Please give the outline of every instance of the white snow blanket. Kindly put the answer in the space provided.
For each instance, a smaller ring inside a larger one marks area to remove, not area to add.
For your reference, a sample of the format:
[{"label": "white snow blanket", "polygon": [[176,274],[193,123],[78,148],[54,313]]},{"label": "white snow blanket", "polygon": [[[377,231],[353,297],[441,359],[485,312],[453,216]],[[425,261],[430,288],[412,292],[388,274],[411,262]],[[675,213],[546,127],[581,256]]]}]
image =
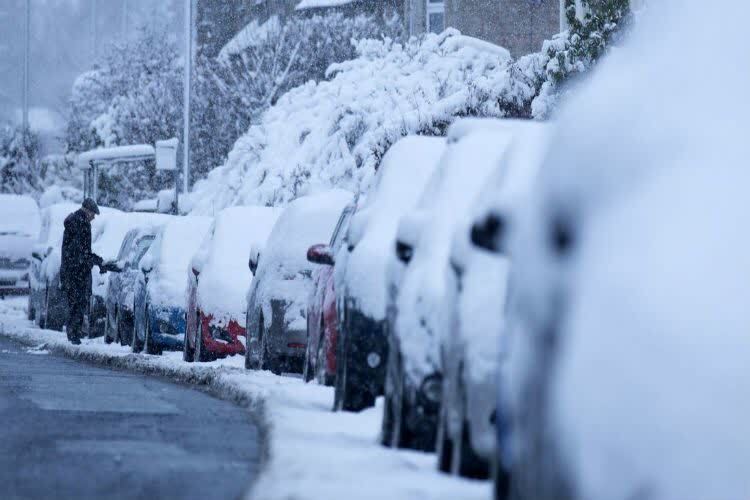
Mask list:
[{"label": "white snow blanket", "polygon": [[212,393],[248,406],[261,413],[268,440],[268,452],[261,474],[246,496],[247,500],[305,500],[338,499],[379,500],[386,499],[455,500],[485,500],[491,497],[490,484],[451,477],[437,472],[434,454],[393,450],[380,446],[377,441],[382,413],[382,400],[376,407],[358,414],[330,411],[333,398],[333,388],[304,383],[297,377],[273,375],[269,372],[245,371],[242,357],[233,357],[209,363],[189,364],[182,361],[181,353],[168,352],[161,356],[133,354],[128,347],[104,343],[102,339],[84,340],[80,346],[71,346],[60,332],[38,329],[25,319],[25,299],[0,301],[0,334],[24,342],[41,355],[46,352],[155,375],[166,376],[179,381],[207,386]]}]

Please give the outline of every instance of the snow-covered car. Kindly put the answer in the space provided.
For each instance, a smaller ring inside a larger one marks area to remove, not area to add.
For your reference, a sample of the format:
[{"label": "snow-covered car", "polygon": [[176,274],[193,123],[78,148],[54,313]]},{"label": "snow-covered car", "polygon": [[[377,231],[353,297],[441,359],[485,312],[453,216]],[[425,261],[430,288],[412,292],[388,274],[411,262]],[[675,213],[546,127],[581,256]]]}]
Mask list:
[{"label": "snow-covered car", "polygon": [[306,257],[310,246],[329,239],[343,210],[352,201],[352,194],[343,190],[335,189],[318,194],[302,197],[290,202],[278,219],[262,252],[255,252],[257,267],[251,288],[248,294],[246,325],[248,336],[248,348],[246,354],[246,368],[251,369],[267,369],[279,374],[284,370],[302,372],[307,340],[306,322],[307,302],[313,285],[312,274],[315,264],[310,263]]},{"label": "snow-covered car", "polygon": [[186,274],[193,256],[198,250],[210,229],[213,220],[209,217],[197,216],[180,216],[172,218],[160,228],[155,239],[139,263],[140,274],[136,278],[134,298],[134,326],[135,338],[131,345],[136,353],[144,350],[149,354],[160,354],[163,349],[182,350],[185,332],[186,316],[186,302],[188,282]]},{"label": "snow-covered car", "polygon": [[122,345],[132,345],[134,338],[134,298],[135,284],[141,271],[138,266],[140,260],[149,248],[156,236],[160,226],[148,224],[128,231],[124,237],[117,255],[117,264],[121,271],[116,273],[112,273],[108,280],[105,298],[106,315],[104,337],[106,344],[117,340]]},{"label": "snow-covered car", "polygon": [[255,249],[263,247],[280,213],[279,209],[270,207],[249,206],[227,208],[218,213],[211,228],[191,261],[188,280],[186,339],[184,343],[183,356],[186,361],[206,361],[220,357],[245,353],[246,332],[242,322],[245,316],[247,290],[254,278],[248,266],[248,254]]},{"label": "snow-covered car", "polygon": [[32,247],[39,237],[40,225],[40,217],[39,208],[33,198],[24,195],[6,194],[0,194],[0,297],[9,294],[22,294],[30,291],[30,270],[32,255]]},{"label": "snow-covered car", "polygon": [[417,136],[408,136],[395,143],[384,156],[367,198],[354,214],[346,236],[346,249],[336,256],[337,262],[335,270],[337,297],[341,321],[338,349],[336,386],[334,408],[341,410],[358,411],[374,404],[375,397],[383,394],[388,343],[385,331],[386,304],[387,298],[386,271],[389,254],[393,253],[398,222],[401,216],[413,209],[440,159],[445,147],[444,138]]},{"label": "snow-covered car", "polygon": [[435,444],[442,387],[442,370],[439,344],[447,329],[450,316],[449,292],[453,287],[454,274],[450,270],[449,257],[453,235],[459,222],[469,214],[474,201],[497,163],[482,159],[506,148],[511,139],[503,122],[492,120],[460,120],[449,128],[444,152],[416,207],[402,218],[397,234],[396,254],[404,265],[396,297],[388,298],[394,303],[388,318],[389,355],[386,372],[384,413],[382,439],[385,444],[431,451],[435,449]]},{"label": "snow-covered car", "polygon": [[[115,261],[126,235],[130,230],[145,226],[159,226],[169,220],[169,216],[164,215],[133,212],[127,213],[106,209],[95,220],[95,225],[92,229],[92,251],[101,257],[106,262]],[[106,320],[106,296],[108,289],[108,282],[113,273],[101,273],[98,267],[93,267],[92,272],[92,293],[88,319],[89,328],[88,337],[99,337],[104,335]]]},{"label": "snow-covered car", "polygon": [[313,272],[313,286],[308,303],[307,320],[307,342],[303,372],[303,379],[308,382],[315,378],[323,385],[333,385],[337,371],[336,348],[339,335],[334,276],[336,257],[344,242],[344,238],[352,215],[356,207],[355,201],[343,210],[328,244],[317,244],[309,248],[307,254],[308,261],[319,266]]},{"label": "snow-covered car", "polygon": [[450,268],[453,275],[447,292],[449,313],[445,334],[441,340],[440,350],[443,372],[441,408],[437,439],[438,465],[440,470],[470,477],[487,479],[496,451],[496,424],[506,420],[497,416],[497,389],[507,285],[511,262],[507,254],[471,244],[471,237],[496,238],[506,213],[513,213],[524,201],[545,153],[549,126],[538,122],[506,120],[495,124],[494,134],[510,136],[510,143],[503,141],[486,145],[470,163],[487,162],[496,166],[475,203],[470,215],[459,223],[453,237],[450,258]]},{"label": "snow-covered car", "polygon": [[[59,256],[64,230],[64,219],[71,213],[77,209],[78,205],[71,203],[55,203],[43,209],[41,213],[41,227],[38,240],[32,250],[32,261],[29,275],[30,279],[30,287],[28,311],[29,316],[39,327],[44,328],[61,329],[64,322],[65,314],[64,308],[55,309],[55,305],[65,305],[54,297],[48,301],[48,294],[59,295],[59,284],[55,282],[49,282],[45,273],[47,258],[54,250]],[[50,318],[50,323],[47,327],[47,318]]]}]

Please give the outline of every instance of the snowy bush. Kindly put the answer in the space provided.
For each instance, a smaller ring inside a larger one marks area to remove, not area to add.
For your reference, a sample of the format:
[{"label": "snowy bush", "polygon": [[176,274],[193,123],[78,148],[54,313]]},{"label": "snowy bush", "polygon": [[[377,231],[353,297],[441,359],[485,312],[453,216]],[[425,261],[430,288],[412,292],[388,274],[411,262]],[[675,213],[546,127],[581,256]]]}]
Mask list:
[{"label": "snowy bush", "polygon": [[357,58],[329,67],[327,81],[306,83],[286,93],[236,142],[225,165],[212,171],[206,180],[195,184],[195,213],[210,213],[227,206],[242,204],[282,204],[299,196],[334,186],[354,191],[367,188],[384,153],[399,138],[411,133],[438,135],[458,116],[468,115],[501,117],[521,115],[535,94],[534,84],[517,65],[512,65],[507,50],[482,41],[462,36],[456,30],[448,30],[439,36],[433,34],[401,44],[391,40],[363,40],[356,43]]},{"label": "snowy bush", "polygon": [[566,18],[569,29],[544,42],[541,52],[533,55],[537,65],[543,65],[542,79],[538,94],[532,103],[532,115],[539,119],[545,119],[553,112],[563,92],[563,84],[575,75],[585,73],[601,58],[624,31],[631,21],[630,0],[566,0]]},{"label": "snowy bush", "polygon": [[25,134],[22,128],[7,125],[0,125],[0,193],[13,193],[18,194],[37,193],[43,184],[40,169],[39,151],[40,143],[38,135],[28,129]]}]

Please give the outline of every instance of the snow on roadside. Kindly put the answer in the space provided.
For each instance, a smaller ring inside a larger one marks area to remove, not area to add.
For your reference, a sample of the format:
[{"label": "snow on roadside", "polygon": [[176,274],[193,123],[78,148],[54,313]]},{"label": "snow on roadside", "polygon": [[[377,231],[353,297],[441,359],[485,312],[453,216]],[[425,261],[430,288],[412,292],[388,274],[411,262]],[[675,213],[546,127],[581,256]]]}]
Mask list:
[{"label": "snow on roadside", "polygon": [[280,377],[267,372],[251,372],[244,370],[244,358],[236,357],[209,363],[189,364],[182,361],[180,352],[167,352],[163,356],[133,355],[128,347],[104,343],[102,339],[84,339],[81,346],[71,346],[61,332],[37,329],[26,318],[26,297],[0,301],[0,335],[17,340],[36,349],[108,366],[168,377],[181,382],[206,386],[212,393],[259,411],[265,425],[267,455],[263,471],[247,495],[248,499],[278,500],[333,499],[394,499],[447,500],[458,499],[467,500],[492,498],[490,484],[445,476],[435,470],[435,455],[409,451],[392,451],[377,444],[382,405],[358,414],[330,412],[333,396],[331,388],[304,383],[297,377]]}]

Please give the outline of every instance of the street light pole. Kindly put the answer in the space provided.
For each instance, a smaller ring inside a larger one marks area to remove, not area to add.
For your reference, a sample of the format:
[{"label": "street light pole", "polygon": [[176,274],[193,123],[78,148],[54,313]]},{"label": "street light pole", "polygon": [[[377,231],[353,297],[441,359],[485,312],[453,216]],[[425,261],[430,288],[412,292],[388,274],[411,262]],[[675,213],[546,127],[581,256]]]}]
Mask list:
[{"label": "street light pole", "polygon": [[26,0],[25,7],[25,21],[24,44],[24,57],[23,80],[23,90],[22,119],[23,133],[25,135],[29,126],[29,79],[30,40],[30,0]]},{"label": "street light pole", "polygon": [[184,76],[183,121],[183,192],[187,193],[189,189],[190,140],[190,110],[191,88],[192,58],[192,0],[185,0],[185,53]]}]

